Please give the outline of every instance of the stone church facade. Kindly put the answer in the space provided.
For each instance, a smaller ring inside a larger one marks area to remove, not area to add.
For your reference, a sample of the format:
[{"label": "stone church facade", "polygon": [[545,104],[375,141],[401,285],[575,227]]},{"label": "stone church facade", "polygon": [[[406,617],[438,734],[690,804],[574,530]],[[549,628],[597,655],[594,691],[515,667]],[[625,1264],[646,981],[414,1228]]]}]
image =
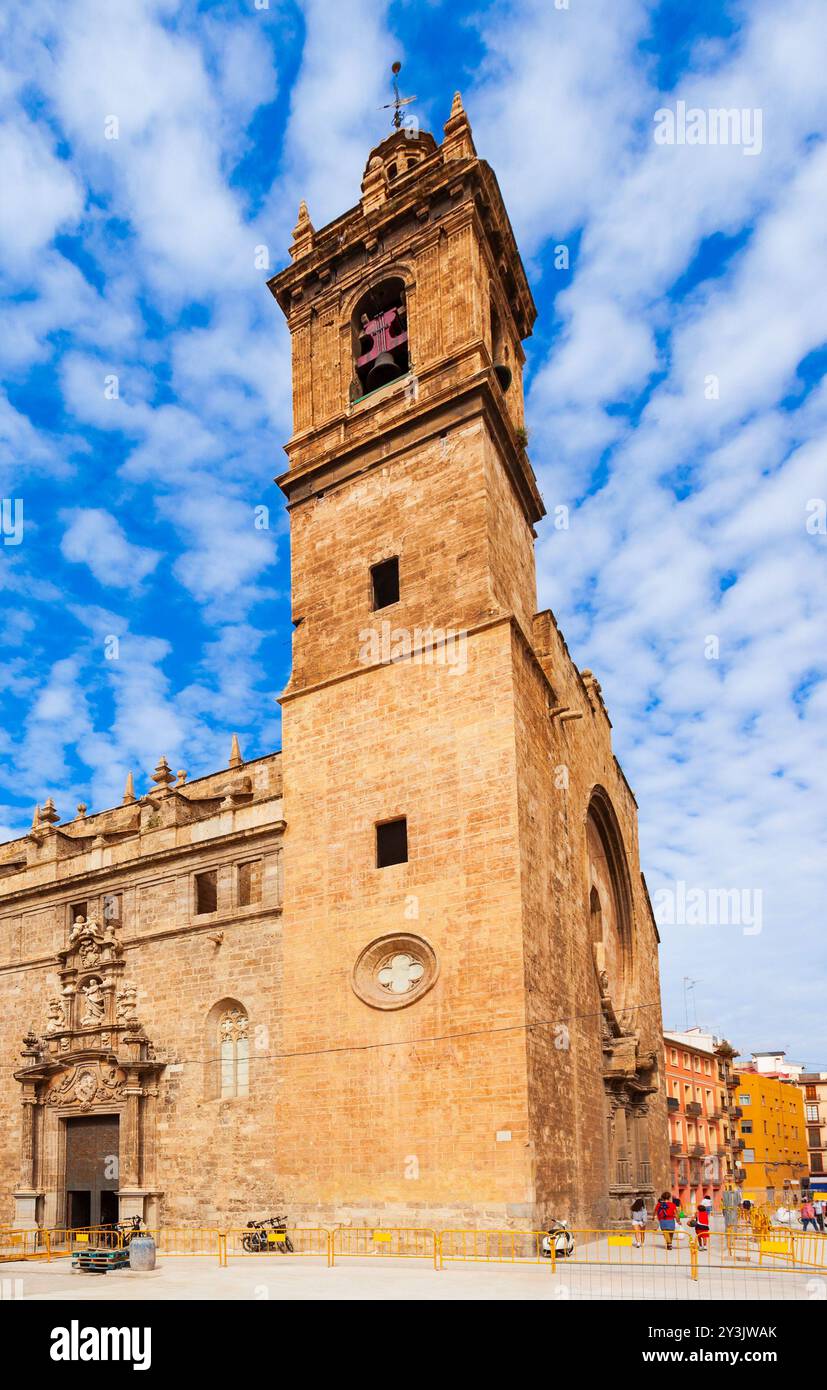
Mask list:
[{"label": "stone church facade", "polygon": [[302,204],[287,267],[268,286],[288,320],[293,352],[294,424],[282,486],[291,520],[293,672],[282,698],[282,752],[245,762],[234,739],[228,768],[190,782],[160,760],[148,792],[136,799],[130,778],[121,807],[63,822],[49,801],[26,836],[0,847],[0,950],[4,1062],[0,1087],[0,1221],[55,1226],[139,1213],[150,1223],[216,1225],[285,1211],[292,1223],[539,1227],[551,1216],[597,1227],[626,1215],[630,1200],[669,1179],[656,930],[639,862],[636,802],[615,757],[599,681],[574,665],[551,612],[537,613],[533,539],[544,510],[527,453],[522,388],[523,351],[536,311],[494,173],[478,155],[458,96],[442,139],[398,128],[370,154],[358,206],[317,232]]}]

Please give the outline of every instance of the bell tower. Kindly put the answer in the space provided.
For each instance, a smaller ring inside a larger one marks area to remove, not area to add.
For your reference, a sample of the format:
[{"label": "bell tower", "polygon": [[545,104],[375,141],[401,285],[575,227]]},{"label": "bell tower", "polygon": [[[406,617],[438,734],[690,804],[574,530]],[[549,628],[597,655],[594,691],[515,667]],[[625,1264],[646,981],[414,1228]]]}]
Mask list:
[{"label": "bell tower", "polygon": [[[455,95],[441,145],[428,133],[398,127],[369,154],[358,205],[318,231],[301,203],[287,267],[268,282],[291,330],[294,428],[280,479],[291,521],[293,672],[281,699],[284,767],[283,1080],[277,1102],[277,1166],[292,1220],[435,1225],[535,1222],[564,1181],[574,1194],[571,1149],[578,1060],[532,1055],[532,1018],[576,1006],[568,939],[553,945],[553,855],[562,874],[569,862],[550,801],[553,729],[549,714],[563,692],[548,673],[556,661],[571,667],[572,698],[596,713],[550,616],[537,619],[533,528],[545,512],[525,447],[522,342],[531,334],[536,311],[494,172],[477,154],[460,94]],[[606,1136],[600,1093],[600,1032],[590,1050],[594,1189],[605,1193]],[[537,1159],[543,1133],[557,1123],[571,1126],[563,1169]],[[583,891],[585,956],[600,1017]],[[585,880],[585,811],[574,856]]]}]

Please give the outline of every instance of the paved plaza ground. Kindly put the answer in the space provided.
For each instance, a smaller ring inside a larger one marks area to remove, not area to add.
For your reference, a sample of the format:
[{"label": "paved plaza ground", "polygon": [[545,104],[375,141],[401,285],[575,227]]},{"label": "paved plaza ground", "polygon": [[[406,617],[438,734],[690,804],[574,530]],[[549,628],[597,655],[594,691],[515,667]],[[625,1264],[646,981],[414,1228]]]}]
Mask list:
[{"label": "paved plaza ground", "polygon": [[280,1300],[431,1300],[454,1301],[480,1300],[557,1301],[589,1299],[669,1300],[691,1302],[743,1299],[759,1301],[827,1300],[827,1273],[786,1268],[724,1266],[699,1262],[698,1281],[693,1281],[683,1253],[674,1262],[660,1247],[646,1253],[646,1263],[635,1265],[623,1251],[623,1261],[608,1262],[611,1252],[592,1248],[593,1262],[559,1263],[554,1274],[548,1264],[447,1264],[440,1272],[419,1259],[352,1258],[328,1268],[322,1259],[259,1255],[231,1260],[221,1269],[216,1258],[161,1256],[153,1273],[118,1271],[101,1276],[74,1271],[69,1260],[0,1262],[3,1297],[39,1300]]}]

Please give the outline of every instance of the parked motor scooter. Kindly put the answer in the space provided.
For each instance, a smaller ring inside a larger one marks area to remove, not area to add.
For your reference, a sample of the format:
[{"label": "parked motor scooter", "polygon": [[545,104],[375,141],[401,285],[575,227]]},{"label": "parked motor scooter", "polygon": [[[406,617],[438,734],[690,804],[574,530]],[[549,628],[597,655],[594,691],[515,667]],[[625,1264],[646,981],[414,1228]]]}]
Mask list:
[{"label": "parked motor scooter", "polygon": [[551,1258],[553,1244],[554,1253],[556,1258],[568,1258],[573,1255],[575,1248],[575,1240],[568,1228],[568,1222],[552,1219],[541,1241],[541,1255],[546,1258]]}]

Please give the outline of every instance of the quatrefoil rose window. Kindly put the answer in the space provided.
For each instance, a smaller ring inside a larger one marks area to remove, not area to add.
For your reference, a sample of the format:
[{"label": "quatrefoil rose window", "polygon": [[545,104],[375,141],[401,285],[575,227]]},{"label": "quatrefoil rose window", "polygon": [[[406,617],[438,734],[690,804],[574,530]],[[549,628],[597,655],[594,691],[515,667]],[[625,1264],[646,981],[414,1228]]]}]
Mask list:
[{"label": "quatrefoil rose window", "polygon": [[352,987],[359,998],[372,1007],[385,1010],[405,1007],[423,996],[436,981],[439,969],[435,952],[428,942],[417,936],[405,933],[396,933],[375,940],[364,948],[357,960],[352,973]]}]

